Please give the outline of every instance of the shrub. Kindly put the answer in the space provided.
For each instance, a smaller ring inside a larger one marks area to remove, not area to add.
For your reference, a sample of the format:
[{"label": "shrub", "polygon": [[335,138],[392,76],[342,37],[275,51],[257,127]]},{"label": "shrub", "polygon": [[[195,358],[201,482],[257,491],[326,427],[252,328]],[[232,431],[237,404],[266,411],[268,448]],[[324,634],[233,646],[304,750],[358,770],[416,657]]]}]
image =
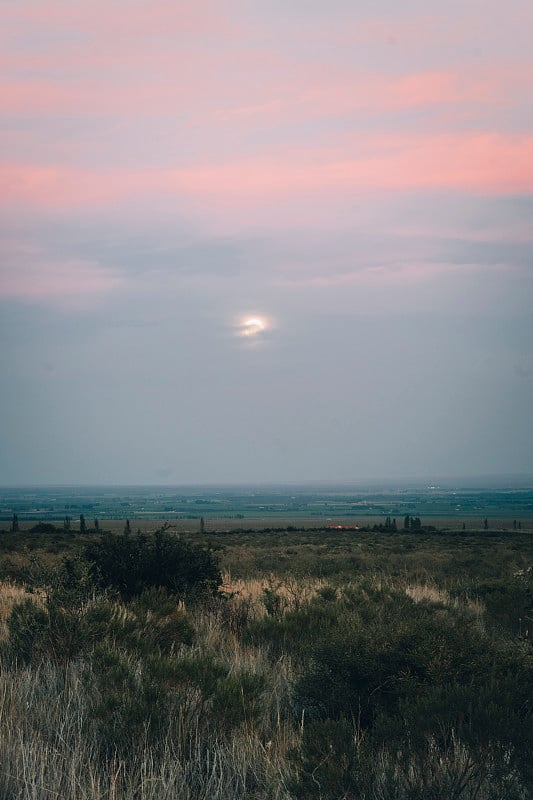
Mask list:
[{"label": "shrub", "polygon": [[204,702],[208,702],[214,720],[220,723],[221,730],[227,733],[231,728],[246,721],[251,722],[263,709],[262,695],[266,684],[264,675],[245,669],[230,671],[229,667],[209,654],[198,654],[173,658],[153,654],[146,659],[146,672],[154,682],[175,690],[181,687],[194,687],[200,691]]},{"label": "shrub", "polygon": [[150,653],[170,653],[176,646],[192,644],[194,637],[194,629],[184,610],[174,601],[172,610],[164,608],[170,612],[159,615],[132,604],[127,608],[117,603],[112,603],[103,597],[89,605],[82,621],[86,630],[87,640],[93,643],[106,641],[127,651],[139,655],[146,655]]},{"label": "shrub", "polygon": [[57,528],[53,523],[47,523],[40,522],[30,528],[29,531],[31,533],[40,533],[51,534],[59,532],[61,529]]},{"label": "shrub", "polygon": [[315,721],[305,727],[300,752],[293,754],[299,766],[298,780],[293,781],[291,788],[294,796],[303,800],[331,800],[338,798],[354,798],[359,794],[360,750],[357,745],[357,733],[352,723],[345,719],[335,720]]},{"label": "shrub", "polygon": [[[336,601],[337,623],[316,633],[316,639],[305,646],[302,668],[295,687],[296,716],[308,720],[309,729],[304,738],[304,758],[320,766],[323,781],[334,786],[336,792],[346,791],[345,780],[353,788],[357,782],[348,719],[354,719],[376,752],[381,748],[396,747],[400,752],[408,741],[408,751],[422,763],[430,739],[436,751],[448,752],[451,734],[457,735],[471,753],[491,753],[496,762],[507,765],[507,770],[530,780],[531,772],[528,755],[533,747],[530,694],[533,677],[533,666],[527,646],[484,636],[476,627],[475,620],[459,609],[413,603],[401,593],[383,590],[371,592],[367,588],[363,591],[344,592],[344,605]],[[322,750],[325,755],[335,752],[339,758],[320,760]],[[302,778],[302,797],[309,788]]]},{"label": "shrub", "polygon": [[142,594],[127,609],[105,595],[96,596],[86,563],[79,559],[65,559],[60,566],[51,570],[41,567],[40,578],[33,571],[33,582],[41,587],[42,593],[13,606],[7,622],[8,636],[5,654],[13,660],[25,663],[50,658],[57,662],[65,662],[90,649],[97,643],[108,642],[122,647],[129,652],[139,654],[159,651],[167,654],[178,646],[193,644],[194,630],[179,599],[163,589],[152,589]]},{"label": "shrub", "polygon": [[268,585],[262,589],[262,595],[261,600],[265,608],[268,615],[277,620],[282,618],[287,605],[286,600],[279,592],[282,583],[275,584],[271,576],[269,579]]},{"label": "shrub", "polygon": [[8,636],[8,653],[15,660],[24,663],[29,663],[37,651],[42,649],[42,645],[48,630],[48,613],[32,599],[28,598],[14,605],[7,622]]},{"label": "shrub", "polygon": [[334,602],[337,598],[337,590],[333,586],[327,585],[323,585],[325,586],[319,588],[317,593],[320,598],[324,601],[329,602]]},{"label": "shrub", "polygon": [[508,800],[524,800],[530,797],[527,783],[509,763],[507,751],[492,744],[471,747],[458,737],[453,730],[447,730],[444,739],[439,742],[431,736],[416,750],[405,740],[400,748],[389,745],[382,745],[362,734],[357,724],[342,718],[310,723],[304,730],[301,748],[292,754],[298,766],[298,774],[291,784],[292,795],[299,800],[411,800],[499,800],[504,797]]},{"label": "shrub", "polygon": [[92,588],[85,566],[80,559],[73,558],[69,559],[65,558],[59,566],[53,569],[49,569],[37,563],[33,565],[31,577],[34,585],[39,586],[44,593],[39,601],[29,598],[13,606],[7,623],[8,633],[8,654],[12,659],[26,663],[32,660],[41,660],[48,656],[57,662],[66,661],[78,654],[88,643],[89,638],[85,622],[85,614],[86,604]]},{"label": "shrub", "polygon": [[123,758],[131,755],[145,744],[156,745],[167,729],[170,708],[167,697],[161,685],[142,670],[142,666],[123,653],[105,645],[96,648],[91,659],[91,671],[87,673],[87,680],[93,681],[95,690],[91,714],[92,719],[97,728],[102,754],[112,755],[119,753]]},{"label": "shrub", "polygon": [[263,675],[245,670],[229,673],[225,678],[220,679],[217,683],[212,699],[214,713],[226,730],[243,722],[252,722],[262,710],[263,706],[261,695],[265,687],[265,679]]},{"label": "shrub", "polygon": [[95,582],[102,587],[117,590],[125,600],[141,595],[145,590],[160,587],[181,598],[191,598],[215,593],[222,582],[220,571],[211,553],[200,546],[193,546],[167,533],[163,528],[151,538],[139,533],[134,537],[128,534],[116,536],[105,534],[98,540],[85,545],[84,555],[90,564],[91,574]]},{"label": "shrub", "polygon": [[527,572],[525,576],[516,576],[511,579],[504,579],[479,582],[474,588],[475,595],[483,602],[487,612],[487,620],[496,624],[515,634],[519,631],[519,619],[527,616],[530,609],[532,581],[528,579]]},{"label": "shrub", "polygon": [[[318,596],[296,611],[286,611],[281,618],[275,618],[271,613],[258,621],[251,621],[244,633],[243,638],[244,642],[256,645],[260,644],[268,644],[272,657],[276,659],[288,652],[297,660],[306,655],[309,649],[320,635],[337,627],[339,616],[343,609],[340,603],[333,601],[325,600]],[[265,602],[264,595],[261,601]]]}]

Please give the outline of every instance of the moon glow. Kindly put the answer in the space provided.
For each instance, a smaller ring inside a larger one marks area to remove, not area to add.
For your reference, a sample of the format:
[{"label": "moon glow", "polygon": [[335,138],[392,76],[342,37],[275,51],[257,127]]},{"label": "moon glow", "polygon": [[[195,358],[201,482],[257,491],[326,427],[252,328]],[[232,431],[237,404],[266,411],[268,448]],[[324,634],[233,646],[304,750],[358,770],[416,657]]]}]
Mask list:
[{"label": "moon glow", "polygon": [[238,335],[244,338],[255,338],[260,336],[268,330],[268,322],[264,317],[254,316],[248,316],[242,318],[238,326]]}]

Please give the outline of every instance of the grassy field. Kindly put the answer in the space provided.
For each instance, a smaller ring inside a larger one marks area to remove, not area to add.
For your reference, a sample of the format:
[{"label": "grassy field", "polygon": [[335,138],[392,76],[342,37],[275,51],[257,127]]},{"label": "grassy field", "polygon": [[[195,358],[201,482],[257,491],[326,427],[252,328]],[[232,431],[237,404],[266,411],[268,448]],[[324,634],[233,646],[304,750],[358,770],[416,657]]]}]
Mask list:
[{"label": "grassy field", "polygon": [[[229,529],[227,520],[209,520],[202,535],[199,520],[174,520],[163,523],[170,532],[183,536],[187,541],[209,543],[217,552],[223,572],[238,578],[268,576],[271,572],[283,575],[327,577],[344,580],[362,572],[384,572],[389,575],[432,576],[441,581],[477,579],[481,574],[501,578],[502,565],[512,572],[532,565],[533,520],[524,520],[521,531],[512,531],[512,520],[490,520],[489,530],[484,530],[483,521],[463,532],[461,524],[452,518],[432,521],[432,525],[439,523],[436,531],[406,532],[402,530],[386,532],[316,528],[316,520],[297,520],[286,518],[272,528],[272,520],[250,518],[232,521]],[[56,521],[57,530],[53,533],[29,533],[34,523],[20,523],[20,533],[3,532],[0,536],[0,575],[6,575],[31,559],[37,558],[51,565],[70,553],[77,552],[96,535],[91,532],[81,536],[74,525],[72,532],[63,532],[62,521]],[[131,520],[132,533],[153,534],[163,524],[158,520]],[[123,533],[126,520],[106,520],[101,526],[114,534]],[[364,521],[365,527],[383,524],[383,518],[373,518]],[[334,525],[352,526],[353,521],[336,518]]]},{"label": "grassy field", "polygon": [[[351,516],[338,516],[320,519],[314,517],[285,515],[273,517],[265,516],[249,516],[241,518],[219,518],[215,516],[205,517],[204,524],[206,531],[226,532],[237,531],[262,531],[269,528],[284,529],[291,527],[312,530],[323,530],[330,526],[344,526],[365,528],[383,524],[384,516],[355,517]],[[182,533],[200,533],[200,518],[163,519],[137,518],[133,516],[129,519],[133,531],[153,532],[166,523],[172,530]],[[437,517],[423,518],[423,522],[430,524],[440,530],[461,531],[464,525],[470,531],[484,531],[485,517],[470,517],[464,520],[457,516],[447,517]],[[488,518],[489,531],[513,531],[513,517],[496,516]],[[100,520],[101,527],[114,532],[122,532],[126,523],[125,519],[106,519]],[[520,520],[521,530],[533,532],[533,516],[522,516]],[[20,521],[19,526],[21,533],[30,530],[39,520]],[[63,519],[56,518],[45,520],[60,528],[63,524]],[[79,518],[72,518],[72,531],[79,531]],[[0,522],[0,529],[8,530],[10,521]],[[398,528],[402,529],[403,517],[397,519]],[[88,517],[87,522],[88,527],[92,527],[94,521]]]},{"label": "grassy field", "polygon": [[[57,797],[73,800],[294,800],[525,800],[532,797],[533,697],[533,656],[529,631],[533,625],[533,536],[530,530],[510,531],[492,521],[488,530],[461,529],[384,532],[328,530],[262,530],[261,520],[238,520],[241,531],[226,532],[209,520],[203,534],[173,521],[166,535],[197,545],[219,562],[223,582],[215,596],[180,596],[153,589],[127,599],[94,583],[83,559],[86,544],[100,540],[96,534],[19,532],[0,534],[0,687],[3,736],[0,740],[0,796],[10,800]],[[125,522],[104,523],[119,541]],[[149,542],[157,523],[145,521],[142,526]],[[129,541],[136,542],[136,520]]]}]

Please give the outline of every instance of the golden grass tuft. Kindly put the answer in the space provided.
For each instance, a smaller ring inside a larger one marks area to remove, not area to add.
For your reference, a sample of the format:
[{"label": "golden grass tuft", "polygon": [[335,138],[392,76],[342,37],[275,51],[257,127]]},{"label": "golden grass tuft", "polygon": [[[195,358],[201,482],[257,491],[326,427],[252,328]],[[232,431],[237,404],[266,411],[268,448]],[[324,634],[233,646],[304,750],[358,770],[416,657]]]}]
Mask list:
[{"label": "golden grass tuft", "polygon": [[28,597],[25,587],[9,582],[0,582],[0,641],[4,641],[7,636],[7,621],[14,605],[21,602]]},{"label": "golden grass tuft", "polygon": [[275,591],[282,599],[284,611],[290,611],[297,610],[310,601],[327,582],[321,578],[289,578],[277,579],[273,574],[266,578],[234,579],[228,574],[224,574],[223,579],[222,591],[228,595],[234,595],[238,601],[251,602],[258,617],[262,617],[267,613],[266,608],[262,600],[265,591]]},{"label": "golden grass tuft", "polygon": [[450,594],[445,590],[432,585],[417,583],[415,584],[407,584],[405,587],[405,592],[415,603],[433,603],[445,605],[453,605]]}]

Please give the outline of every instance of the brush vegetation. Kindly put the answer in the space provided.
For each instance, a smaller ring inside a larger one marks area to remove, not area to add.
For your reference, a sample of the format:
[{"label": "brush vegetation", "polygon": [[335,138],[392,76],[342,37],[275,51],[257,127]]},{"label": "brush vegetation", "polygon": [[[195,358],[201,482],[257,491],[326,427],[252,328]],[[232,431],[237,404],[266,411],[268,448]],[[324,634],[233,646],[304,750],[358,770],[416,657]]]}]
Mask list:
[{"label": "brush vegetation", "polygon": [[13,800],[59,797],[69,800],[294,800],[528,800],[533,792],[533,657],[529,632],[533,610],[533,552],[530,533],[449,534],[422,530],[416,533],[331,531],[216,534],[184,540],[165,528],[154,535],[74,535],[67,533],[2,534],[2,583],[0,587],[0,682],[2,729],[0,744],[0,797]]}]

